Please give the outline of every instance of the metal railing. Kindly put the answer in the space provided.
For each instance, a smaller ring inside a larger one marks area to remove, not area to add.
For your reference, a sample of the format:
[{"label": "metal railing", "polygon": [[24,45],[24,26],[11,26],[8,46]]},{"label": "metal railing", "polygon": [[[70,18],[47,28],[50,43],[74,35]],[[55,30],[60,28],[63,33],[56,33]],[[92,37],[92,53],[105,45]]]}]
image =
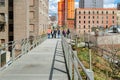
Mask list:
[{"label": "metal railing", "polygon": [[19,58],[30,51],[45,40],[47,37],[45,36],[38,36],[36,37],[23,39],[19,41],[12,41],[8,43],[4,44],[3,43],[0,47],[0,70],[3,70],[4,69],[11,64],[17,59]]},{"label": "metal railing", "polygon": [[[66,40],[63,36],[62,39],[62,44],[65,56],[66,64],[69,75],[70,80],[94,80],[94,78],[93,71],[89,69],[86,69],[82,63],[77,56],[77,52],[72,50],[72,49],[71,45],[67,42],[67,38]],[[84,77],[82,74],[80,73],[84,73]]]}]

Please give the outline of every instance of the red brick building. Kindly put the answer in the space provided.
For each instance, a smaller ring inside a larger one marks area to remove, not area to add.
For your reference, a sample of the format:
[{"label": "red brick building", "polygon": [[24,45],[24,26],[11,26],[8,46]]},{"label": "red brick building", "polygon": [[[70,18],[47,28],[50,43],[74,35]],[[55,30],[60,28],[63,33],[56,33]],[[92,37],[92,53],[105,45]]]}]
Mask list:
[{"label": "red brick building", "polygon": [[87,33],[92,31],[92,29],[91,31],[92,27],[102,27],[107,28],[111,26],[112,25],[116,25],[117,23],[117,18],[116,20],[117,16],[117,9],[113,8],[77,8],[75,12],[75,22],[76,30],[77,34],[82,34]]}]

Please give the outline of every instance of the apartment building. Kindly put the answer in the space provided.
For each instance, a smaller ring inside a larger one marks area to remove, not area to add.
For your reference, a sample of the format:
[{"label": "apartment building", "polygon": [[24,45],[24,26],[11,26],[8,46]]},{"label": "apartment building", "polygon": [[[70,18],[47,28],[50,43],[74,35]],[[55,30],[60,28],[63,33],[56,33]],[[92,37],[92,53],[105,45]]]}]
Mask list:
[{"label": "apartment building", "polygon": [[61,26],[67,26],[69,28],[74,28],[74,21],[75,7],[75,1],[73,0],[60,0],[58,3],[58,25]]},{"label": "apartment building", "polygon": [[7,42],[8,40],[8,0],[0,0],[0,44],[3,43]]},{"label": "apartment building", "polygon": [[117,25],[120,25],[120,3],[117,3]]},{"label": "apartment building", "polygon": [[24,38],[29,38],[31,36],[35,36],[42,35],[43,33],[45,34],[47,30],[48,24],[48,0],[0,0],[0,39],[5,42],[16,40],[20,40]]},{"label": "apartment building", "polygon": [[82,34],[86,33],[91,32],[93,27],[102,27],[107,28],[111,26],[112,25],[116,25],[117,23],[117,9],[113,8],[77,8],[75,12],[75,21],[76,31],[78,35],[81,34]]},{"label": "apartment building", "polygon": [[30,32],[30,36],[35,36],[40,35],[46,33],[48,26],[48,17],[49,19],[48,14],[48,0],[30,0],[29,9],[29,14],[30,22],[29,20]]},{"label": "apartment building", "polygon": [[79,3],[79,8],[103,8],[103,0],[80,0]]}]

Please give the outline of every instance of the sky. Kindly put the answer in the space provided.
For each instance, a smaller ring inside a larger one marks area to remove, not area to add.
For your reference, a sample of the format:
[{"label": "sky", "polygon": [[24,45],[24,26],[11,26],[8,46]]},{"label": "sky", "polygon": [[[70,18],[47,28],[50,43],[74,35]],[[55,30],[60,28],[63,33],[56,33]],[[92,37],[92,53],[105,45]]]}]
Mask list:
[{"label": "sky", "polygon": [[[49,0],[49,15],[57,15],[57,4],[59,0]],[[104,0],[104,8],[112,8],[116,7],[116,5],[119,1],[120,3],[120,0]],[[75,0],[75,7],[78,8],[79,4],[79,0]]]}]

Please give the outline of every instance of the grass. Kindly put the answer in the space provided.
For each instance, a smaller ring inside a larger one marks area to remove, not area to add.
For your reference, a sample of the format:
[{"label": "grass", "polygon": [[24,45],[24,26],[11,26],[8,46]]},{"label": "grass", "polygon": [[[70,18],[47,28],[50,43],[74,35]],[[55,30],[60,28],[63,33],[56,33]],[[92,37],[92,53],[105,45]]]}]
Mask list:
[{"label": "grass", "polygon": [[[94,76],[95,80],[114,80],[113,77],[109,76],[111,75],[111,68],[109,67],[109,63],[101,57],[96,55],[92,50],[92,68],[94,72]],[[78,53],[78,56],[79,58],[82,62],[86,68],[89,68],[89,57],[88,48],[79,48],[77,49]],[[119,76],[120,78],[120,75],[118,75],[117,78],[119,78],[119,79],[114,79],[116,80],[120,80],[120,79]]]}]

